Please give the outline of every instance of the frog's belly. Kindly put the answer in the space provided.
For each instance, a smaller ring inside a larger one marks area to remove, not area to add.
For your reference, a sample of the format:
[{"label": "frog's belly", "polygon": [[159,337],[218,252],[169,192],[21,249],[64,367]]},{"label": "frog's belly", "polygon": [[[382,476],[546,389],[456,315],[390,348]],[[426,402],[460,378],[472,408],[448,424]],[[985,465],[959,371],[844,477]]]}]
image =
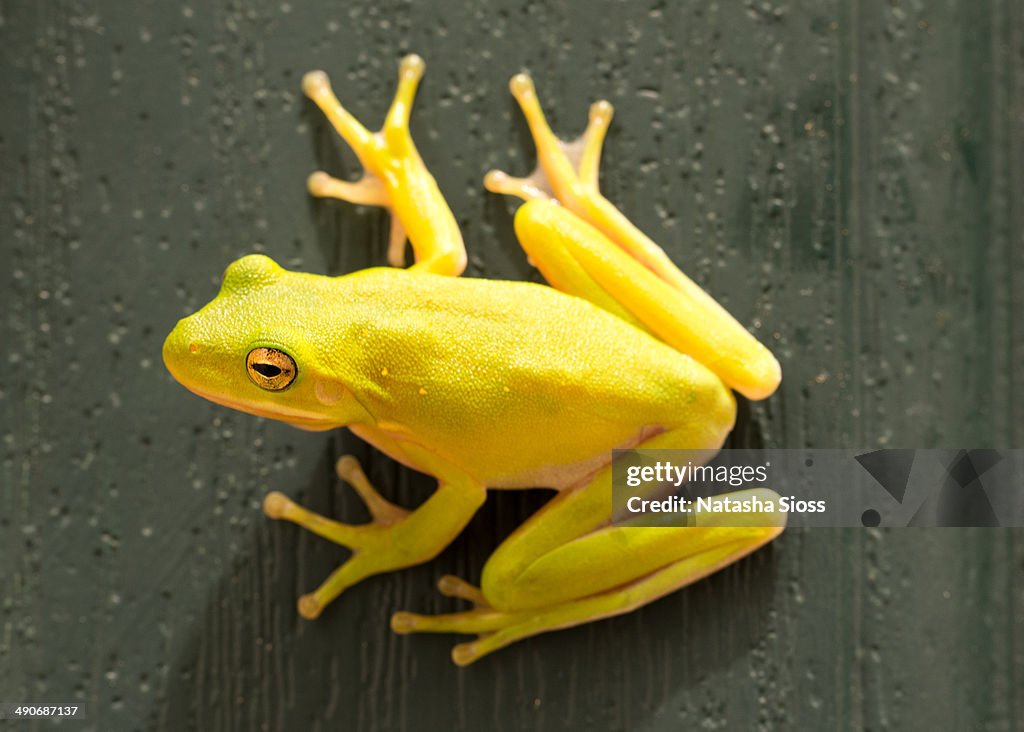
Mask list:
[{"label": "frog's belly", "polygon": [[[612,456],[610,451],[602,451],[584,459],[569,463],[551,465],[489,480],[487,484],[489,488],[508,489],[547,487],[560,491],[575,487],[590,479],[594,474],[610,464]],[[663,427],[656,425],[650,425],[644,427],[624,443],[617,445],[615,449],[630,449],[665,431]]]},{"label": "frog's belly", "polygon": [[[551,488],[560,491],[569,489],[581,484],[610,463],[612,455],[610,450],[597,452],[593,455],[576,461],[520,471],[509,475],[488,477],[483,481],[489,489]],[[396,435],[386,435],[364,425],[350,425],[349,430],[393,459],[410,468],[417,470],[423,470],[390,447],[400,441],[404,438]],[[661,425],[649,425],[642,428],[630,438],[615,447],[615,449],[630,449],[665,431]]]}]

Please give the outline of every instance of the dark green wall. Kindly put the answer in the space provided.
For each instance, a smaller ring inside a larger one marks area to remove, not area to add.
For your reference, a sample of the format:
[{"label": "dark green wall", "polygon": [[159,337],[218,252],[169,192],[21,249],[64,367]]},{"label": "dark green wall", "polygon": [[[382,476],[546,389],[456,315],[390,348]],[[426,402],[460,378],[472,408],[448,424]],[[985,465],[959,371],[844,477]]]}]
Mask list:
[{"label": "dark green wall", "polygon": [[617,106],[602,179],[606,193],[744,322],[755,325],[783,362],[784,386],[770,401],[745,409],[736,440],[780,446],[1024,446],[1024,10],[1017,0],[938,2],[501,2],[286,2],[24,1],[0,1],[0,239],[3,245],[0,518],[0,701],[80,701],[91,721],[64,727],[95,730],[560,729],[914,729],[1013,730],[1024,726],[1024,540],[1012,530],[822,530],[788,533],[770,549],[632,615],[522,642],[465,670],[450,665],[448,636],[395,637],[386,626],[393,609],[452,610],[432,589],[443,571],[476,578],[489,550],[544,499],[537,493],[496,494],[458,542],[429,565],[365,582],[312,624],[296,617],[294,598],[319,583],[345,552],[259,513],[263,493],[278,488],[333,516],[360,519],[362,508],[331,474],[331,461],[344,450],[360,454],[377,484],[408,506],[427,496],[431,481],[397,468],[351,437],[303,433],[208,404],[173,383],[160,362],[161,341],[174,322],[211,298],[228,261],[261,250],[293,269],[336,274],[383,262],[388,223],[381,212],[309,200],[303,179],[316,166],[351,175],[355,163],[298,88],[304,70],[326,68],[343,100],[369,125],[383,118],[400,54],[415,49],[429,64],[412,125],[421,149],[464,227],[474,276],[534,278],[511,234],[511,203],[482,191],[481,174],[495,165],[523,173],[532,165],[532,147],[505,85],[512,72],[530,69],[558,130],[575,135],[583,126],[589,101],[604,95]]}]

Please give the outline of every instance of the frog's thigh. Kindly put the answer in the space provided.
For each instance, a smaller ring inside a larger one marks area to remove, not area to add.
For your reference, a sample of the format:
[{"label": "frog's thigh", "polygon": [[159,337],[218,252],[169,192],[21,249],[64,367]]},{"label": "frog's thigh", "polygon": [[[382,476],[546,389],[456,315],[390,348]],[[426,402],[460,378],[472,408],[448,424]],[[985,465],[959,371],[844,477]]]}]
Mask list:
[{"label": "frog's thigh", "polygon": [[[677,536],[669,542],[666,529],[611,529],[593,537],[606,547],[589,546],[599,559],[579,554],[575,558],[563,557],[563,563],[530,590],[545,598],[559,595],[558,585],[578,577],[594,579],[593,587],[608,585],[600,573],[634,562],[644,551],[615,556],[620,541],[625,540],[654,553],[670,548],[676,558],[652,572],[631,576],[620,586],[567,602],[542,607],[503,611],[483,607],[470,612],[434,617],[399,614],[393,619],[393,628],[399,632],[442,632],[479,633],[477,640],[457,645],[452,652],[453,661],[464,666],[485,655],[526,637],[629,612],[714,572],[753,551],[780,533],[783,527],[714,527],[674,528]],[[760,499],[768,498],[771,492],[761,490]]]},{"label": "frog's thigh", "polygon": [[[606,592],[647,577],[671,565],[683,562],[687,568],[673,583],[661,586],[661,591],[648,597],[645,602],[697,580],[738,559],[775,537],[781,529],[774,527],[709,526],[681,528],[610,527],[596,531],[537,558],[525,568],[519,568],[519,557],[514,556],[522,547],[510,547],[507,566],[502,561],[493,565],[483,584],[485,596],[494,607],[509,610],[539,609]],[[775,500],[775,494],[767,492],[758,496],[761,500]]]},{"label": "frog's thigh", "polygon": [[601,231],[566,209],[549,201],[533,200],[520,207],[515,218],[515,230],[520,243],[533,263],[555,289],[586,299],[649,332],[676,349],[691,356],[711,370],[730,387],[753,399],[763,398],[775,390],[780,377],[779,366],[773,355],[712,298],[695,285],[681,289],[667,282],[612,241]]},{"label": "frog's thigh", "polygon": [[[509,611],[549,608],[606,593],[644,580],[645,589],[632,588],[628,594],[609,599],[590,615],[585,611],[573,624],[626,611],[701,578],[738,559],[774,538],[783,529],[775,515],[750,515],[744,522],[761,525],[736,526],[736,516],[705,515],[691,528],[672,527],[660,528],[606,526],[611,508],[611,470],[606,468],[584,487],[572,493],[559,495],[515,532],[496,550],[484,568],[481,586],[487,602],[496,610]],[[763,501],[775,501],[776,493],[761,489],[756,494]],[[662,574],[673,565],[675,570]]]}]

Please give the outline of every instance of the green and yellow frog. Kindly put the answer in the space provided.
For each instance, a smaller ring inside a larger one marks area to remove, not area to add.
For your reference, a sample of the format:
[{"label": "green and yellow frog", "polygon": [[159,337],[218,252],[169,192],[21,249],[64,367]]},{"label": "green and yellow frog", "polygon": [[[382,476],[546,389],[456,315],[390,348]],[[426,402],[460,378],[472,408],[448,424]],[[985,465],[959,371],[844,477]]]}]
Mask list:
[{"label": "green and yellow frog", "polygon": [[[719,448],[735,422],[734,390],[753,400],[772,395],[782,377],[777,359],[598,192],[599,157],[613,107],[603,100],[592,105],[585,135],[568,145],[550,131],[529,76],[517,74],[510,83],[537,145],[538,171],[520,180],[493,170],[485,179],[487,189],[525,199],[513,219],[518,240],[550,285],[460,277],[467,257],[456,220],[418,153],[407,124],[424,63],[412,54],[401,61],[397,91],[381,131],[371,133],[340,105],[322,71],[307,73],[302,86],[357,155],[366,172],[358,182],[346,182],[317,171],[307,181],[312,195],[386,207],[393,215],[388,266],[332,277],[286,271],[266,256],[248,255],[228,266],[218,296],[175,326],[162,348],[166,367],[186,388],[218,404],[314,431],[345,427],[400,463],[438,479],[436,493],[411,512],[380,496],[350,455],[338,460],[338,473],[364,500],[374,520],[359,526],[313,514],[276,491],[265,497],[264,510],[269,517],[286,519],[353,551],[322,585],[297,601],[300,614],[313,619],[344,590],[371,575],[426,562],[447,546],[483,504],[488,489],[551,487],[556,495],[508,537],[486,562],[478,588],[451,575],[440,578],[441,593],[473,602],[475,609],[446,615],[393,614],[391,625],[396,633],[451,632],[478,636],[453,648],[452,657],[460,666],[524,637],[630,611],[715,571],[760,547],[783,531],[775,518],[747,527],[723,525],[710,515],[691,528],[637,528],[611,525],[611,455],[614,448]],[[403,270],[405,241],[411,244],[416,263]]]}]

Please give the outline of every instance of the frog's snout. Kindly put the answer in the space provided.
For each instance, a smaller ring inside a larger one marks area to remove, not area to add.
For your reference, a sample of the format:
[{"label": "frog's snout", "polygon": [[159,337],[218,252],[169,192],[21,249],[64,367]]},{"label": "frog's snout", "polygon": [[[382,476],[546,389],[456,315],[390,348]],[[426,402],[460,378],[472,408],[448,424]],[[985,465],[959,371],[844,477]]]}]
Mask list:
[{"label": "frog's snout", "polygon": [[190,325],[191,316],[179,321],[164,341],[162,349],[162,356],[165,366],[175,379],[182,383],[183,376],[187,371],[187,359],[200,351],[200,346],[192,337],[192,329]]}]

